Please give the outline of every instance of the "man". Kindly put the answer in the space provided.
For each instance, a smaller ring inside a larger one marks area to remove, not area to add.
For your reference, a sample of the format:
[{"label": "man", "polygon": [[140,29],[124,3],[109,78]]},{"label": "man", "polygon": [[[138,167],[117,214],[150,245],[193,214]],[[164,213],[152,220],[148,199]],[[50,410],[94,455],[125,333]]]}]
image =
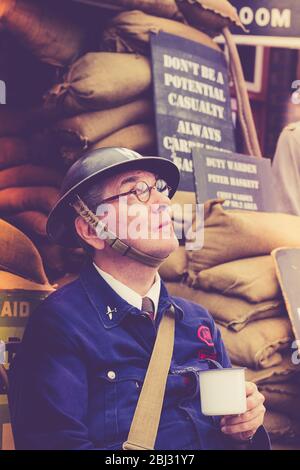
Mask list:
[{"label": "man", "polygon": [[[173,305],[176,324],[175,344],[165,392],[163,408],[154,449],[188,449],[269,448],[268,437],[262,426],[265,409],[263,405],[264,399],[254,384],[247,383],[247,412],[243,415],[216,420],[201,414],[198,387],[198,371],[210,368],[212,356],[224,367],[232,367],[217,329],[208,313],[200,306],[179,298],[170,297],[157,272],[158,267],[179,245],[172,228],[170,213],[170,199],[175,192],[179,181],[179,171],[171,161],[156,157],[143,157],[136,153],[123,148],[107,148],[90,151],[72,166],[65,177],[60,199],[49,216],[47,230],[51,238],[67,246],[80,242],[90,251],[91,261],[84,267],[79,279],[57,291],[46,299],[31,318],[11,374],[11,411],[16,447],[20,449],[120,449],[126,440],[146,373],[160,323],[165,312]],[[137,207],[141,212],[139,224],[144,236],[136,237],[135,223]],[[113,215],[120,221],[112,231]],[[197,335],[200,329],[205,331],[205,335]],[[105,239],[103,233],[111,235]]]},{"label": "man", "polygon": [[300,122],[296,122],[288,125],[282,131],[279,137],[273,162],[272,167],[274,178],[274,185],[277,194],[276,201],[276,208],[278,212],[287,213],[300,216],[300,155],[299,151],[300,139]]}]

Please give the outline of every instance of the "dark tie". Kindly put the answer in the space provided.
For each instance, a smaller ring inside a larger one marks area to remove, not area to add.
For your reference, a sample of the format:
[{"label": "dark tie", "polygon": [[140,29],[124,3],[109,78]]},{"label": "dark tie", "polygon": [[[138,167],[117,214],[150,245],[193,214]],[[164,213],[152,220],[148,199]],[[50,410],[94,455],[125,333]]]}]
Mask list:
[{"label": "dark tie", "polygon": [[148,297],[143,297],[142,302],[142,311],[146,313],[151,319],[153,322],[155,318],[155,309],[153,301]]}]

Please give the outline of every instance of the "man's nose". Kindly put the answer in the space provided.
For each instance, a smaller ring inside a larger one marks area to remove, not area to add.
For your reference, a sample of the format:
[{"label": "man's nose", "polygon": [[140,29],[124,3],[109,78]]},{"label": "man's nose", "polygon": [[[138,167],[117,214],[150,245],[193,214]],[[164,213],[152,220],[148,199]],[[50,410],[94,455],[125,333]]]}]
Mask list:
[{"label": "man's nose", "polygon": [[171,202],[170,198],[166,195],[160,192],[154,187],[151,192],[151,196],[150,200],[151,204],[155,204],[170,205],[171,203]]}]

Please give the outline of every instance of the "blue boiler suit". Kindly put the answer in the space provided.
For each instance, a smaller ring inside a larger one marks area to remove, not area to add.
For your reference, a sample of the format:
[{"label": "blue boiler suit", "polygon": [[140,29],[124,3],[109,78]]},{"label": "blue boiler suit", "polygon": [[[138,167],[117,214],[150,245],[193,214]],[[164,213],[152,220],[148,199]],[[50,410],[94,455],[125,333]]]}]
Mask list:
[{"label": "blue boiler suit", "polygon": [[[158,325],[166,308],[171,304],[175,306],[176,323],[174,353],[168,377],[164,402],[155,449],[160,450],[234,449],[237,443],[220,431],[219,419],[205,416],[201,413],[198,379],[198,372],[209,368],[211,359],[217,361],[224,367],[232,367],[217,328],[208,312],[199,305],[177,297],[170,297],[162,281],[155,325],[137,309],[122,299],[98,273],[92,263],[88,263],[83,269],[78,279],[58,290],[41,303],[29,320],[20,350],[10,370],[10,406],[16,449],[120,449],[127,437],[155,341]],[[267,432],[261,426],[252,440],[252,448],[266,449],[270,447]]]}]

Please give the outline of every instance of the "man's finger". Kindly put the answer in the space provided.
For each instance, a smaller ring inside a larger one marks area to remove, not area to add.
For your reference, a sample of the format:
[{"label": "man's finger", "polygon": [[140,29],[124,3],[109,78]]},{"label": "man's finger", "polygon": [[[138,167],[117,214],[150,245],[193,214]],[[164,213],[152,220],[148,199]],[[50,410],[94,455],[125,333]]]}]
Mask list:
[{"label": "man's finger", "polygon": [[227,417],[222,418],[221,423],[222,426],[226,426],[238,424],[245,422],[250,421],[261,415],[265,414],[266,409],[262,403],[261,405],[245,413],[234,417],[230,417],[226,416]]},{"label": "man's finger", "polygon": [[258,391],[258,389],[255,383],[251,382],[246,382],[246,395],[247,397],[253,394],[257,391]]},{"label": "man's finger", "polygon": [[226,434],[231,434],[229,435],[241,433],[248,432],[252,431],[254,434],[260,425],[261,427],[262,421],[261,417],[257,417],[254,419],[240,424],[225,426],[224,425],[221,429],[222,432]]},{"label": "man's finger", "polygon": [[261,393],[257,391],[257,392],[247,397],[247,411],[250,411],[264,403],[265,399],[265,398]]}]

